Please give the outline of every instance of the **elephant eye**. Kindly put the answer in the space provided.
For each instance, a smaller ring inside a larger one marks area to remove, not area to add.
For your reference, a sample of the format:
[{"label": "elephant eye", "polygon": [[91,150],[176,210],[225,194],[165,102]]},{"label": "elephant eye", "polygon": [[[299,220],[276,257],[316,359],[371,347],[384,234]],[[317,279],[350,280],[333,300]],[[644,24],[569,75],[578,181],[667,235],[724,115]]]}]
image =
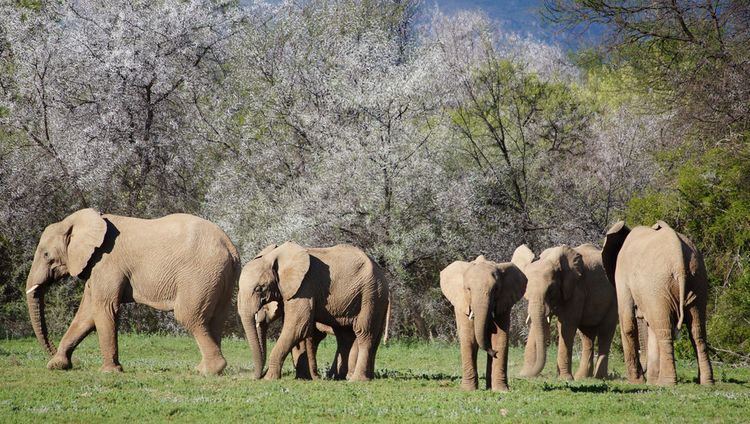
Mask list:
[{"label": "elephant eye", "polygon": [[261,286],[256,286],[253,291],[256,292],[261,292],[263,290]]}]

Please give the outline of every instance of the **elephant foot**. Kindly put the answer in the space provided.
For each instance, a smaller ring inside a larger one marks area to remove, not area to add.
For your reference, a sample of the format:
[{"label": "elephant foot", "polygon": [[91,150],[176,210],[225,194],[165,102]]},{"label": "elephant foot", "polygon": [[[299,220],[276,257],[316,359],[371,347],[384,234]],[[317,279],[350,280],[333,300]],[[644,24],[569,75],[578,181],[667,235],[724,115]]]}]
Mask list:
[{"label": "elephant foot", "polygon": [[263,379],[266,380],[276,380],[280,379],[280,371],[278,370],[273,370],[269,368],[269,369],[266,373]]},{"label": "elephant foot", "polygon": [[531,371],[524,369],[523,369],[519,372],[519,376],[522,377],[527,378],[531,378],[535,377],[539,375],[539,373],[534,373]]},{"label": "elephant foot", "polygon": [[219,375],[223,371],[227,364],[225,359],[222,357],[221,357],[208,361],[203,359],[196,369],[202,375],[206,376],[213,375]]},{"label": "elephant foot", "polygon": [[509,390],[508,386],[504,384],[499,384],[501,385],[497,385],[491,389],[494,392],[508,392]]},{"label": "elephant foot", "polygon": [[574,378],[572,374],[568,373],[564,374],[560,374],[559,378],[566,381],[574,381]]},{"label": "elephant foot", "polygon": [[714,385],[714,380],[712,379],[701,379],[700,382],[701,385],[707,385],[711,386]]},{"label": "elephant foot", "polygon": [[67,370],[72,368],[72,364],[69,358],[64,357],[54,356],[47,364],[47,368],[50,370]]},{"label": "elephant foot", "polygon": [[640,377],[628,377],[628,382],[632,384],[644,384],[647,382],[646,381],[643,376],[638,376]]},{"label": "elephant foot", "polygon": [[372,379],[371,378],[362,373],[358,373],[356,372],[351,376],[350,381],[369,381]]},{"label": "elephant foot", "polygon": [[100,367],[100,372],[109,373],[122,373],[123,369],[121,365],[119,364],[105,364]]},{"label": "elephant foot", "polygon": [[673,386],[677,384],[676,378],[660,378],[657,384],[661,386]]}]

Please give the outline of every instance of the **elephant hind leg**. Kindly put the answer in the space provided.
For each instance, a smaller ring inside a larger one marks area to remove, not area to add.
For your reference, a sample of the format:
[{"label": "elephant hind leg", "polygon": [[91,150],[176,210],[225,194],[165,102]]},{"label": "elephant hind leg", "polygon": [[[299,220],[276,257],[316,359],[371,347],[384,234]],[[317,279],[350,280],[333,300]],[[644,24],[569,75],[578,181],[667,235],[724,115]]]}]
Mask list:
[{"label": "elephant hind leg", "polygon": [[708,354],[708,350],[706,338],[705,317],[705,305],[702,312],[700,305],[691,305],[685,317],[686,325],[689,330],[688,334],[692,345],[695,352],[699,367],[699,383],[705,385],[710,385],[714,384],[713,373],[711,363]]},{"label": "elephant hind leg", "polygon": [[216,334],[218,323],[205,320],[203,317],[197,316],[193,313],[188,313],[185,311],[193,311],[193,308],[179,307],[180,303],[176,302],[176,306],[174,310],[175,319],[187,329],[194,337],[197,343],[201,353],[202,359],[196,369],[203,375],[217,375],[221,373],[226,366],[226,361],[223,356],[220,347],[215,338],[219,335]]},{"label": "elephant hind leg", "polygon": [[646,330],[648,335],[646,338],[647,342],[647,369],[646,376],[648,382],[653,383],[657,382],[659,378],[660,364],[659,343],[655,332],[650,326],[646,326]]}]

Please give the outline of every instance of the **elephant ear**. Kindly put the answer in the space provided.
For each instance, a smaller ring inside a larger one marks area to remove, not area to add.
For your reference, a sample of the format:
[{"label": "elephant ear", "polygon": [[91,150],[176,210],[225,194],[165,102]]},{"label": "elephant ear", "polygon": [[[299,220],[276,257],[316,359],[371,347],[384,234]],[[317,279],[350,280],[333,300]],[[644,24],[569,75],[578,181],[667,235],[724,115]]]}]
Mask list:
[{"label": "elephant ear", "polygon": [[497,266],[500,276],[500,289],[496,291],[496,309],[501,312],[510,310],[517,301],[521,299],[525,292],[527,284],[527,279],[525,275],[519,267],[512,263],[506,263]]},{"label": "elephant ear", "polygon": [[615,274],[617,259],[619,253],[630,231],[623,221],[618,221],[607,232],[602,250],[602,263],[611,284],[616,286],[615,278]]},{"label": "elephant ear", "polygon": [[278,276],[278,284],[279,290],[284,300],[288,300],[295,296],[299,290],[304,279],[310,267],[310,257],[306,249],[291,241],[289,241],[280,246],[267,255],[273,259],[274,263],[274,268],[277,272]]},{"label": "elephant ear", "polygon": [[657,231],[663,228],[671,228],[667,223],[662,220],[658,220],[651,228],[654,230],[658,230]]},{"label": "elephant ear", "polygon": [[280,312],[279,307],[279,302],[273,301],[262,306],[260,311],[256,315],[256,322],[262,321],[268,324],[274,321],[278,316]]},{"label": "elephant ear", "polygon": [[581,255],[573,249],[566,245],[563,245],[561,251],[562,249],[560,261],[562,272],[561,290],[562,292],[563,300],[567,301],[572,297],[579,282],[583,278],[584,268],[583,259]]},{"label": "elephant ear", "polygon": [[256,255],[253,259],[257,259],[262,257],[272,251],[278,247],[276,244],[272,244],[266,247],[257,254]]},{"label": "elephant ear", "polygon": [[107,224],[98,211],[89,208],[80,210],[68,216],[63,222],[64,228],[66,228],[67,244],[67,268],[70,275],[77,276],[85,269],[95,250],[103,244],[107,230]]},{"label": "elephant ear", "polygon": [[459,312],[469,315],[470,311],[470,304],[467,298],[464,283],[464,273],[472,264],[468,262],[460,261],[455,261],[440,272],[440,285],[442,293]]},{"label": "elephant ear", "polygon": [[535,256],[532,250],[524,243],[515,250],[511,260],[512,263],[522,270],[523,270],[530,264],[531,264]]}]

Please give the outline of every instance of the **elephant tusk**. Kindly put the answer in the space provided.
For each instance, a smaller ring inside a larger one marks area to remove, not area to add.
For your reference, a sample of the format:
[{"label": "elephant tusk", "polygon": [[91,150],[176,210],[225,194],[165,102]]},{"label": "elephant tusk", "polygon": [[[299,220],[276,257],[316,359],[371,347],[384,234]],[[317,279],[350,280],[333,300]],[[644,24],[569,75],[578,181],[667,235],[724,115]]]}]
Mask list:
[{"label": "elephant tusk", "polygon": [[258,319],[258,314],[257,311],[254,315],[254,317],[256,328],[258,328],[260,327],[260,323]]},{"label": "elephant tusk", "polygon": [[549,315],[546,317],[546,318],[548,325],[551,321],[551,319]]},{"label": "elephant tusk", "polygon": [[528,325],[531,319],[530,317],[530,313],[529,315],[528,313],[525,321],[525,325],[526,324]]},{"label": "elephant tusk", "polygon": [[26,291],[26,294],[29,294],[35,291],[39,286],[39,284],[35,285]]},{"label": "elephant tusk", "polygon": [[472,311],[474,310],[470,311],[469,316],[468,315],[469,320],[473,320],[474,318],[474,311]]}]

